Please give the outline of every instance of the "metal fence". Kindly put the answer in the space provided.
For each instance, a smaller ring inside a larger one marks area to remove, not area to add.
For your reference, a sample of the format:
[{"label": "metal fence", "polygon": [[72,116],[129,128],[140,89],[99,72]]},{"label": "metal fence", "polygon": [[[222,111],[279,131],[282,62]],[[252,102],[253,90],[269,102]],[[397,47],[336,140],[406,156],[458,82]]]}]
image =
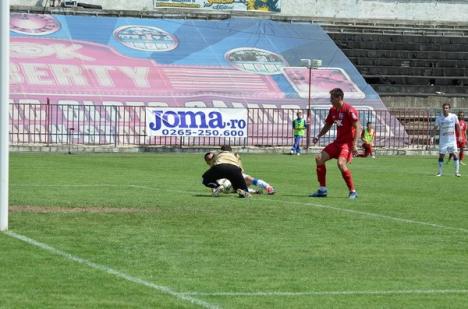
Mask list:
[{"label": "metal fence", "polygon": [[[83,105],[25,104],[11,103],[10,108],[9,136],[11,145],[32,144],[55,145],[59,144],[104,145],[123,146],[127,145],[150,146],[162,145],[178,147],[187,146],[214,146],[222,144],[228,144],[242,146],[256,146],[267,147],[290,146],[293,140],[292,121],[296,115],[297,109],[283,109],[248,108],[248,137],[153,137],[147,136],[145,127],[146,107],[142,106]],[[361,121],[364,127],[367,121],[373,121],[376,132],[375,147],[395,149],[404,148],[424,148],[429,144],[430,134],[435,116],[435,111],[421,110],[400,109],[400,110],[359,110]],[[328,109],[312,109],[311,137],[317,136],[324,122]],[[334,139],[336,133],[334,127],[320,141],[319,145],[323,145]]]}]

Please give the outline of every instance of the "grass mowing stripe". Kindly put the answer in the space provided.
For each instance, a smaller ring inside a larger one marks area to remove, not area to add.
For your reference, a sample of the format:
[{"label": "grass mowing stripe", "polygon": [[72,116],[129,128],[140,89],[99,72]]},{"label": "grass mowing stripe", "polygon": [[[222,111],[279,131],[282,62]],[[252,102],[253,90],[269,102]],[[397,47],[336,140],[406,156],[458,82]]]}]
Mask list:
[{"label": "grass mowing stripe", "polygon": [[211,304],[184,294],[178,293],[166,286],[157,285],[155,284],[113,269],[107,266],[94,263],[85,259],[78,257],[52,247],[48,245],[11,231],[6,231],[5,234],[9,236],[49,252],[66,258],[73,261],[97,270],[99,270],[134,283],[152,288],[175,297],[178,299],[209,309],[214,309],[219,308],[217,305]]},{"label": "grass mowing stripe", "polygon": [[56,249],[48,245],[8,230],[5,234],[9,236],[45,250],[52,253],[87,266],[113,275],[134,283],[146,286],[160,291],[173,296],[177,298],[200,306],[204,308],[219,308],[217,306],[192,297],[193,296],[215,296],[254,297],[263,296],[267,297],[286,296],[342,296],[371,295],[424,294],[464,294],[468,293],[466,289],[423,290],[419,289],[409,290],[365,291],[314,291],[292,292],[283,292],[279,291],[271,292],[264,292],[260,291],[256,292],[175,292],[169,287],[157,285],[152,283],[132,276],[115,270],[109,267],[91,262],[87,260]]},{"label": "grass mowing stripe", "polygon": [[[316,203],[291,201],[290,200],[268,199],[268,201],[273,202],[277,202],[300,205],[311,206],[319,208],[329,209],[361,215],[370,217],[374,217],[384,219],[411,224],[424,225],[442,229],[460,231],[468,234],[468,229],[447,226],[433,223],[413,220],[374,213],[355,210],[324,205]],[[69,185],[64,184],[58,185],[25,185],[21,184],[15,186],[36,186],[40,187],[42,186],[47,187],[51,186],[56,187],[62,187],[60,186],[69,187],[129,187],[142,189],[154,191],[163,191],[180,193],[185,194],[199,194],[199,191],[187,191],[168,189],[157,189],[143,185],[136,185],[132,184],[128,185],[114,185],[110,184],[88,185],[77,185],[73,184]],[[356,203],[359,201],[353,201]],[[262,198],[265,200],[267,198]]]},{"label": "grass mowing stripe", "polygon": [[254,292],[190,292],[182,293],[180,294],[195,296],[248,296],[246,297],[269,296],[338,296],[375,295],[379,296],[382,295],[395,295],[402,294],[406,295],[425,294],[464,294],[468,293],[468,290],[464,289],[455,289],[433,290],[435,289],[427,290],[416,289],[414,290],[399,290],[377,291],[315,291],[293,292]]},{"label": "grass mowing stripe", "polygon": [[175,190],[166,188],[162,189],[155,189],[155,188],[142,185],[124,184],[67,184],[55,184],[50,185],[36,184],[10,184],[10,186],[15,187],[46,187],[81,188],[86,188],[88,187],[93,188],[100,187],[104,188],[108,187],[110,188],[114,187],[119,188],[132,188],[149,190],[156,191],[163,191],[181,193],[199,194],[199,191],[187,191]]},{"label": "grass mowing stripe", "polygon": [[[391,216],[374,213],[355,210],[324,205],[315,203],[305,202],[306,203],[301,202],[284,200],[272,199],[268,199],[268,201],[273,202],[279,202],[292,204],[296,204],[315,207],[320,208],[330,209],[340,211],[371,217],[373,217],[390,220],[406,223],[413,224],[429,226],[442,229],[459,231],[463,232],[468,233],[468,229],[447,226],[428,222],[419,221]],[[152,187],[139,185],[127,185],[130,187],[159,191]],[[186,193],[197,194],[200,192],[191,192],[178,190],[168,189],[163,189],[163,191],[175,192],[180,193]],[[262,199],[267,200],[267,197]],[[357,200],[353,202],[358,202]]]},{"label": "grass mowing stripe", "polygon": [[[331,209],[333,210],[346,212],[354,214],[385,219],[401,222],[405,223],[414,224],[429,226],[443,229],[459,231],[463,232],[468,233],[468,229],[461,228],[457,227],[453,227],[437,224],[426,222],[407,219],[385,215],[355,210],[324,205],[313,203],[308,202],[304,203],[292,201],[280,200],[277,199],[273,200],[270,201],[278,202],[311,206],[319,208]],[[357,201],[353,201],[353,203],[357,203]]]}]

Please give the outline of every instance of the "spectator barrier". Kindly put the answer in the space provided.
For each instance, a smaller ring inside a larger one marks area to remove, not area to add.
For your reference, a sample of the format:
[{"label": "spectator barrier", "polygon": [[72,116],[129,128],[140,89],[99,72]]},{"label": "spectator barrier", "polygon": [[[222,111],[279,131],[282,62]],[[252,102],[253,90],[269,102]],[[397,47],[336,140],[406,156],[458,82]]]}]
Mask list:
[{"label": "spectator barrier", "polygon": [[[10,116],[9,133],[11,145],[37,144],[46,145],[64,145],[68,144],[128,146],[162,146],[181,147],[215,146],[221,144],[229,144],[237,146],[286,147],[291,145],[293,140],[292,121],[296,115],[297,109],[260,108],[247,108],[247,136],[214,136],[211,131],[209,136],[149,136],[146,126],[146,106],[90,105],[25,104],[10,103]],[[434,111],[402,109],[398,110],[359,110],[360,119],[364,127],[368,120],[373,122],[376,132],[375,147],[390,149],[409,148],[424,149],[429,145],[430,133],[435,115]],[[324,123],[328,109],[312,109],[310,133],[312,137],[317,135]],[[333,127],[320,141],[319,146],[324,145],[335,138],[336,131]],[[303,114],[307,116],[307,111],[303,109]]]}]

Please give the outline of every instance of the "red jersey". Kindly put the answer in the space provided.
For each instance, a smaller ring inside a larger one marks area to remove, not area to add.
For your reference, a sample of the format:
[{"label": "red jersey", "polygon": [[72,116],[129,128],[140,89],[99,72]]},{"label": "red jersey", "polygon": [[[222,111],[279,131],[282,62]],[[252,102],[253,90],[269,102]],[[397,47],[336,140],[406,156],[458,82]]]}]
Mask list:
[{"label": "red jersey", "polygon": [[459,122],[460,132],[456,134],[457,140],[461,134],[463,141],[466,141],[467,136],[466,138],[467,125],[465,121],[463,120],[459,120]]},{"label": "red jersey", "polygon": [[330,108],[329,113],[325,121],[327,124],[331,124],[335,123],[337,127],[337,135],[335,141],[336,143],[347,144],[353,144],[354,139],[356,131],[353,125],[359,119],[358,114],[354,107],[345,102],[339,110],[334,107]]}]

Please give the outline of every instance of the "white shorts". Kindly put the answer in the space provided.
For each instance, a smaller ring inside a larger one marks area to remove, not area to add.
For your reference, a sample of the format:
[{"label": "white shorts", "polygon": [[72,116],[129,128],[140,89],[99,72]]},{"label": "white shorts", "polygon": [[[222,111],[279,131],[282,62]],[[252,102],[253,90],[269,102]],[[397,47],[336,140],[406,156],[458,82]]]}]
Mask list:
[{"label": "white shorts", "polygon": [[447,144],[439,145],[439,153],[441,154],[454,153],[458,153],[458,148],[456,144],[457,143],[449,143],[451,144]]}]

